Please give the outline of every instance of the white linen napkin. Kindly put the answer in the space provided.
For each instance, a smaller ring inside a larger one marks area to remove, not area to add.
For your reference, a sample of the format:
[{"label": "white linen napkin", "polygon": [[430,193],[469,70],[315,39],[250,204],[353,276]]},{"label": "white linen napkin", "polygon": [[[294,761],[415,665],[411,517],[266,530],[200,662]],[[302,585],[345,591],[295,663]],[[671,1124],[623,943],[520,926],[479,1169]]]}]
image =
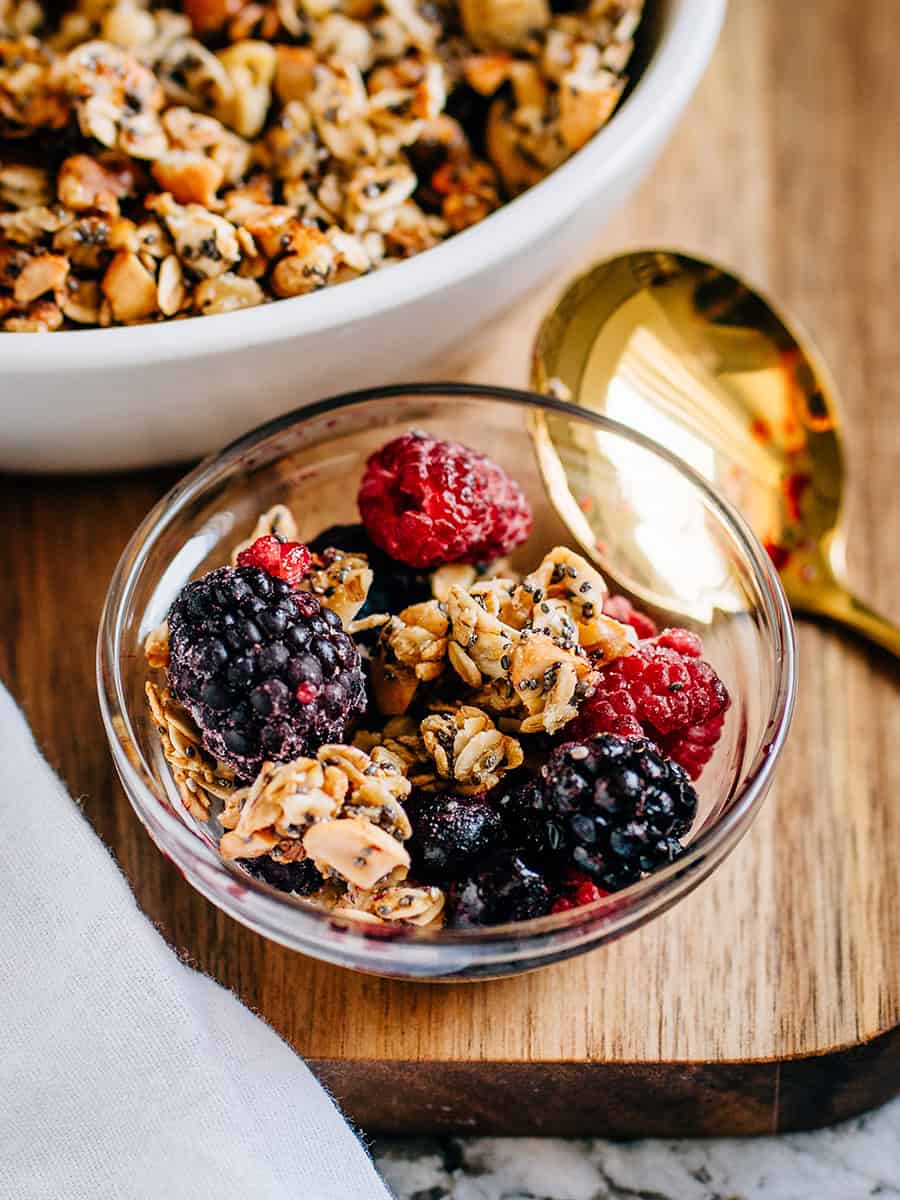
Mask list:
[{"label": "white linen napkin", "polygon": [[26,723],[6,691],[0,686],[0,1183],[1,1200],[368,1200],[389,1198],[360,1142],[305,1065],[275,1033],[218,984],[182,964],[137,906],[124,877],[36,748]]}]

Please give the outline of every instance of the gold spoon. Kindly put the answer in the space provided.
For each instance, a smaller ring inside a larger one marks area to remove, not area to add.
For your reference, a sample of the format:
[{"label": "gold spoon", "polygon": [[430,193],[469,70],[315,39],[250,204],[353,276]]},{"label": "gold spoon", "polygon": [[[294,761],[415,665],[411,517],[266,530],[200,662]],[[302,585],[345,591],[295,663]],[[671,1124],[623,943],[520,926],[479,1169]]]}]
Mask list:
[{"label": "gold spoon", "polygon": [[836,620],[900,658],[900,628],[857,598],[845,582],[845,534],[841,522],[844,466],[836,388],[819,354],[807,336],[745,282],[715,264],[675,252],[649,250],[620,255],[597,266],[571,284],[541,325],[534,350],[532,381],[534,388],[604,413],[662,443],[694,466],[738,506],[771,554],[794,610]]}]

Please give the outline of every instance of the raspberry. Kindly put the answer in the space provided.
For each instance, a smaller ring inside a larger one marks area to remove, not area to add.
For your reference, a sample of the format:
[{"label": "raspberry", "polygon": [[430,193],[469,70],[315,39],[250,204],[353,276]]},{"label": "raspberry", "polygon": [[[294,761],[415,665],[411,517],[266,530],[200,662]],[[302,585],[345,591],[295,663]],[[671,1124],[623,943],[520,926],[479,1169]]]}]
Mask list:
[{"label": "raspberry", "polygon": [[682,628],[667,628],[660,633],[656,639],[656,645],[670,649],[689,658],[698,658],[702,656],[703,648],[701,640],[697,634]]},{"label": "raspberry", "polygon": [[466,874],[475,864],[486,858],[499,848],[503,833],[501,818],[496,809],[481,796],[462,797],[447,793],[431,797],[422,797],[417,804],[410,806],[410,815],[413,833],[408,847],[412,857],[413,872],[420,880],[439,882]]},{"label": "raspberry", "polygon": [[256,567],[221,567],[184,587],[169,611],[169,684],[175,698],[189,709],[200,730],[204,746],[218,758],[232,766],[241,781],[253,780],[265,760],[286,761],[312,753],[323,743],[342,741],[352,720],[365,709],[365,689],[359,654],[336,614],[322,607],[311,593],[293,591],[289,583]]},{"label": "raspberry", "polygon": [[388,443],[369,458],[357,496],[361,518],[372,540],[391,557],[418,569],[461,560],[475,562],[500,556],[524,540],[533,526],[530,508],[518,487],[498,465],[460,444],[440,441],[424,433],[409,433]]},{"label": "raspberry", "polygon": [[648,615],[639,610],[634,608],[626,597],[621,595],[608,595],[605,599],[603,605],[603,612],[607,615],[620,622],[633,627],[639,639],[643,640],[655,637],[658,631],[656,624]]},{"label": "raspberry", "polygon": [[661,750],[684,768],[691,779],[695,780],[699,778],[703,769],[711,759],[722,733],[725,718],[723,713],[703,724],[691,726],[657,738],[657,742]]},{"label": "raspberry", "polygon": [[726,689],[711,666],[702,659],[687,656],[665,645],[643,644],[632,654],[615,660],[601,669],[594,692],[584,702],[577,718],[565,731],[565,736],[582,741],[599,732],[614,732],[624,736],[638,736],[645,731],[652,737],[704,723],[724,713],[730,702]]},{"label": "raspberry", "polygon": [[300,543],[284,541],[273,535],[266,535],[257,539],[246,549],[240,552],[237,561],[240,567],[257,567],[295,587],[299,584],[309,569],[313,558],[307,546]]},{"label": "raspberry", "polygon": [[544,915],[550,911],[551,901],[550,891],[542,876],[530,868],[515,852],[505,851],[498,854],[473,874],[449,890],[451,922],[454,926],[465,928],[527,920]]},{"label": "raspberry", "polygon": [[578,905],[599,898],[588,887],[592,882],[605,892],[615,891],[637,880],[642,874],[674,860],[683,850],[679,837],[689,830],[696,812],[697,796],[682,767],[661,755],[649,741],[602,734],[585,743],[569,743],[555,749],[542,768],[539,778],[548,820],[553,823],[558,855],[585,875],[566,878],[576,881],[571,897]]}]

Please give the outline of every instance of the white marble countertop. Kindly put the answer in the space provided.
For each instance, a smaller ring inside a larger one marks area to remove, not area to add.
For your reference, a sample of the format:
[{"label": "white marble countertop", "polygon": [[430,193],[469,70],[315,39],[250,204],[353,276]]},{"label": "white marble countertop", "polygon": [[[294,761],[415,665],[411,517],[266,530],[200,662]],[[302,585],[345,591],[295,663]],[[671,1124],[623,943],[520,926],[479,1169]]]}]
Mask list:
[{"label": "white marble countertop", "polygon": [[827,1130],[769,1138],[683,1141],[630,1141],[497,1138],[384,1139],[374,1144],[376,1163],[398,1200],[858,1200],[900,1198],[900,1098],[877,1111]]}]

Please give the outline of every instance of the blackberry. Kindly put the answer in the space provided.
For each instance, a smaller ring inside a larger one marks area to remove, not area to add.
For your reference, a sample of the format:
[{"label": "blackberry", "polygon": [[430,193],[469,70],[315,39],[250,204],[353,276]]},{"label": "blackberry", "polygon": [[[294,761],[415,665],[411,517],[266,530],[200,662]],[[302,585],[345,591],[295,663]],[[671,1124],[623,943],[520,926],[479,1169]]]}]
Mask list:
[{"label": "blackberry", "polygon": [[439,795],[423,797],[408,808],[413,831],[408,847],[412,858],[414,875],[424,882],[439,882],[460,877],[499,848],[503,835],[503,825],[498,811],[482,796],[462,797],[447,793]]},{"label": "blackberry", "polygon": [[363,524],[333,525],[308,543],[308,549],[323,558],[330,548],[353,554],[365,554],[373,574],[373,581],[365,603],[358,614],[360,618],[375,613],[396,613],[409,606],[430,599],[432,594],[428,573],[408,566],[391,557],[373,543]]},{"label": "blackberry", "polygon": [[237,865],[241,866],[250,874],[262,880],[278,890],[303,896],[310,895],[320,890],[324,885],[324,879],[310,858],[287,862],[276,861],[268,855],[254,858],[237,860]]},{"label": "blackberry", "polygon": [[548,809],[540,781],[518,772],[516,777],[504,782],[492,797],[501,816],[507,847],[521,852],[527,860],[542,862],[552,859],[562,844],[562,832]]},{"label": "blackberry", "polygon": [[584,743],[567,743],[557,748],[541,769],[539,780],[546,821],[558,843],[557,853],[591,877],[605,891],[615,891],[636,881],[642,875],[674,860],[683,850],[679,837],[688,831],[696,814],[697,796],[683,768],[660,753],[649,740],[603,733]]},{"label": "blackberry", "polygon": [[176,699],[188,708],[200,729],[204,746],[214,755],[233,767],[240,781],[253,780],[265,760],[286,761],[315,752],[322,743],[343,741],[350,721],[365,709],[365,688],[358,650],[335,613],[323,608],[312,594],[293,591],[289,584],[256,567],[221,567],[184,587],[169,612],[169,684]]},{"label": "blackberry", "polygon": [[551,892],[542,876],[531,868],[514,852],[502,851],[450,890],[450,907],[451,925],[460,928],[494,925],[526,920],[542,916],[550,911],[552,900]]}]

